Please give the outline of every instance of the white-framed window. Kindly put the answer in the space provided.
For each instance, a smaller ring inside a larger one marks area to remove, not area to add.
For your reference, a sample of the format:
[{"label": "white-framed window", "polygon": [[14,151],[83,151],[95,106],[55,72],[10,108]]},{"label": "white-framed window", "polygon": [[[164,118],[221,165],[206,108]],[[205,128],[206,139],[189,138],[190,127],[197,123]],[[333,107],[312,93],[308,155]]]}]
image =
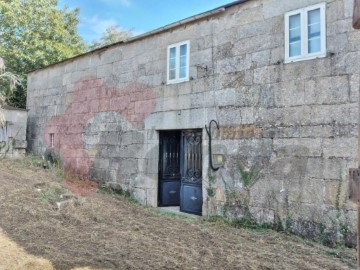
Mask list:
[{"label": "white-framed window", "polygon": [[189,40],[184,42],[177,43],[168,46],[167,53],[167,84],[177,83],[189,80],[189,60],[190,44]]},{"label": "white-framed window", "polygon": [[326,3],[322,3],[316,5],[292,11],[285,14],[285,63],[317,58],[326,56]]}]

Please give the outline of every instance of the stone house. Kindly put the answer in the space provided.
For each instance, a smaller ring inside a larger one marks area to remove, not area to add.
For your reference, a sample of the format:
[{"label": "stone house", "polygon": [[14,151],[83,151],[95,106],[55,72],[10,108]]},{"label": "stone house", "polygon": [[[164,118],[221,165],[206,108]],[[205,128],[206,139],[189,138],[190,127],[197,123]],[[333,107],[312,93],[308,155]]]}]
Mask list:
[{"label": "stone house", "polygon": [[[353,0],[241,0],[169,25],[119,43],[108,46],[29,73],[28,78],[28,143],[31,151],[41,154],[50,147],[61,156],[67,169],[87,177],[103,181],[114,187],[127,190],[143,203],[154,207],[178,205],[181,211],[198,214],[224,214],[234,217],[243,215],[246,208],[258,221],[275,223],[281,227],[309,236],[348,237],[354,232],[355,214],[347,200],[346,185],[348,168],[357,166],[358,111],[360,71],[360,32],[352,28]],[[261,169],[260,178],[247,185],[241,178]],[[211,126],[211,151],[207,130],[212,119]],[[208,163],[220,168],[214,172]],[[239,163],[246,171],[239,172]]]}]

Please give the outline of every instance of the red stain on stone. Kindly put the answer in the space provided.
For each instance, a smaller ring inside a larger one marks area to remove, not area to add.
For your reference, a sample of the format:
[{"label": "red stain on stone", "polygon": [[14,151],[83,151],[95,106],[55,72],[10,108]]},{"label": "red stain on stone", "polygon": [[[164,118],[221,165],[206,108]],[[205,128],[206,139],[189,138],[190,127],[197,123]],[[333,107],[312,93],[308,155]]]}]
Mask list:
[{"label": "red stain on stone", "polygon": [[79,81],[75,86],[72,95],[71,103],[63,114],[57,116],[51,117],[45,127],[45,141],[50,147],[50,133],[54,134],[54,150],[59,153],[64,162],[65,169],[76,174],[88,177],[93,164],[87,153],[84,149],[83,133],[87,122],[98,113],[105,112],[118,112],[130,123],[136,128],[143,123],[145,119],[153,110],[155,106],[155,93],[152,89],[145,85],[137,83],[133,83],[122,89],[119,89],[105,85],[102,80],[94,77],[87,77]]}]

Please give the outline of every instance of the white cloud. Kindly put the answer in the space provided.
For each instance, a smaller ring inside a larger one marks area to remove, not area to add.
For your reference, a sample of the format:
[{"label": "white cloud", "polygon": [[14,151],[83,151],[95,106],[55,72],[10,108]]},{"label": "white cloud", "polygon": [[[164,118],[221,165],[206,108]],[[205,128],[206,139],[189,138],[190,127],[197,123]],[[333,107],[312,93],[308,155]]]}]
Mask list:
[{"label": "white cloud", "polygon": [[115,5],[120,4],[126,7],[132,6],[131,5],[131,0],[99,0],[102,2],[108,5],[114,6]]},{"label": "white cloud", "polygon": [[99,39],[105,32],[107,28],[118,25],[117,21],[116,20],[111,18],[109,19],[102,19],[97,16],[99,15],[96,15],[89,18],[87,17],[82,17],[79,27],[80,30],[83,30],[83,37],[89,42],[96,39]]},{"label": "white cloud", "polygon": [[101,19],[96,15],[89,18],[85,18],[84,23],[87,24],[88,28],[97,34],[101,34],[104,33],[107,28],[113,26],[117,25],[117,23],[115,19]]}]

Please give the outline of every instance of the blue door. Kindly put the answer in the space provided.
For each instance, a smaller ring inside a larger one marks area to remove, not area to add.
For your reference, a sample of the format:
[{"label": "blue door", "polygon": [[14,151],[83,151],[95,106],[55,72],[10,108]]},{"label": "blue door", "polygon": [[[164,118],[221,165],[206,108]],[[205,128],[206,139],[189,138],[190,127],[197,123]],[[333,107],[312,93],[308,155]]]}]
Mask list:
[{"label": "blue door", "polygon": [[185,130],[181,131],[160,131],[160,146],[159,169],[159,192],[158,197],[159,199],[158,206],[180,206],[180,211],[200,215],[202,214],[202,131],[200,130]]}]

